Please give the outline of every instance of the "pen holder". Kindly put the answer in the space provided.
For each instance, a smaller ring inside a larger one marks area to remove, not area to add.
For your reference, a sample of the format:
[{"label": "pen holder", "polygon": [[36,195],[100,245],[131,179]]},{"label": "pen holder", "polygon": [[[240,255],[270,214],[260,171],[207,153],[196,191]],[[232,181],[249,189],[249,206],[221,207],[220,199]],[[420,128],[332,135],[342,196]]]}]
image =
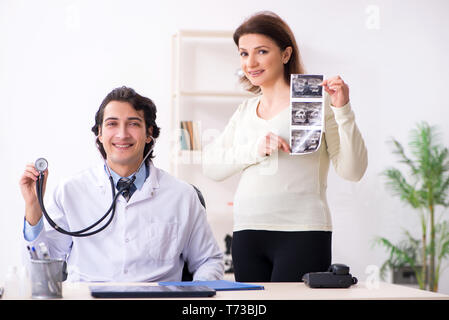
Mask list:
[{"label": "pen holder", "polygon": [[31,259],[30,271],[32,298],[39,299],[45,299],[62,298],[62,287],[64,263],[64,259]]}]

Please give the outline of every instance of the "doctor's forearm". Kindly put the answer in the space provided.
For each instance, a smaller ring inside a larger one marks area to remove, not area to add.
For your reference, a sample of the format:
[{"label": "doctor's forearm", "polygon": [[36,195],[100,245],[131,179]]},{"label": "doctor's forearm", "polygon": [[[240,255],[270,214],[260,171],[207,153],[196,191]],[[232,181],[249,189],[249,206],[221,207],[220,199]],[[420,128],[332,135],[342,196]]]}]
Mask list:
[{"label": "doctor's forearm", "polygon": [[26,204],[25,207],[25,218],[28,223],[32,226],[36,225],[38,223],[42,216],[42,212],[39,203],[34,203],[32,204]]}]

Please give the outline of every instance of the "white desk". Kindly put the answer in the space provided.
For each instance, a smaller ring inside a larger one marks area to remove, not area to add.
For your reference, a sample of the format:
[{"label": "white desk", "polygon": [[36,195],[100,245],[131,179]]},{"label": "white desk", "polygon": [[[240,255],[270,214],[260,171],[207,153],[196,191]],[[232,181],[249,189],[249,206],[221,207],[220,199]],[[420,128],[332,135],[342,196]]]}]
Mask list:
[{"label": "white desk", "polygon": [[[409,299],[414,300],[449,300],[449,295],[447,295],[381,282],[377,288],[368,288],[363,282],[355,285],[347,289],[313,289],[308,287],[303,283],[257,283],[264,286],[265,290],[220,291],[217,291],[216,296],[209,298],[203,298],[209,300],[405,300]],[[93,285],[130,285],[134,283],[63,283],[63,299],[79,300],[80,299],[95,299],[90,294],[88,286]],[[154,283],[147,283],[144,285],[157,285]]]}]

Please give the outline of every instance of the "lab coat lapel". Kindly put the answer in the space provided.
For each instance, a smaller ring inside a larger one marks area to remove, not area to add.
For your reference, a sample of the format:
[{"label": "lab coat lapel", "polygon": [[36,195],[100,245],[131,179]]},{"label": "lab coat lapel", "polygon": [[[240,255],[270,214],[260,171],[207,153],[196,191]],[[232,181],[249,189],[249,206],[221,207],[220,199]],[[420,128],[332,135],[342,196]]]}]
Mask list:
[{"label": "lab coat lapel", "polygon": [[[150,198],[154,195],[154,190],[159,188],[159,169],[155,167],[150,160],[150,173],[149,177],[145,180],[144,184],[141,189],[137,189],[127,204],[135,203]],[[111,190],[109,178],[104,168],[104,163],[95,170],[97,174],[96,175],[97,185],[100,190],[101,194],[111,193],[110,188]],[[119,197],[117,201],[120,201],[121,197]]]},{"label": "lab coat lapel", "polygon": [[130,199],[128,203],[128,205],[141,201],[151,198],[154,196],[155,190],[159,188],[159,173],[160,175],[159,169],[154,166],[152,162],[151,161],[149,167],[150,171],[150,175],[145,181],[141,189],[136,190]]},{"label": "lab coat lapel", "polygon": [[104,164],[102,164],[97,166],[95,172],[96,185],[100,188],[100,191],[103,195],[108,189],[108,192],[112,193],[109,178],[104,166]]}]

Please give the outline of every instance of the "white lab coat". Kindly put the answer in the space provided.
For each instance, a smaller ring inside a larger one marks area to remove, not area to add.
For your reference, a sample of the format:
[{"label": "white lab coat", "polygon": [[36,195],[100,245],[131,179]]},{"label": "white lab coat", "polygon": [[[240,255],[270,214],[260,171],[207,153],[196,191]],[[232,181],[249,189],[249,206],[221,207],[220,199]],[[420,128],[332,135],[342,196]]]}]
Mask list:
[{"label": "white lab coat", "polygon": [[[52,258],[65,258],[68,254],[68,280],[76,281],[180,281],[184,262],[187,261],[189,270],[194,274],[194,280],[213,280],[223,278],[223,254],[218,247],[206,218],[206,214],[192,186],[171,176],[151,163],[150,174],[140,190],[136,190],[128,202],[120,195],[117,200],[114,220],[106,229],[95,235],[81,238],[64,235],[56,231],[45,222],[45,227],[33,241],[26,244],[35,246],[41,242],[46,244]],[[103,164],[85,171],[62,183],[56,188],[52,200],[47,196],[45,201],[47,212],[58,225],[67,230],[76,231],[87,227],[104,215],[111,204],[112,194],[109,180]]]}]

